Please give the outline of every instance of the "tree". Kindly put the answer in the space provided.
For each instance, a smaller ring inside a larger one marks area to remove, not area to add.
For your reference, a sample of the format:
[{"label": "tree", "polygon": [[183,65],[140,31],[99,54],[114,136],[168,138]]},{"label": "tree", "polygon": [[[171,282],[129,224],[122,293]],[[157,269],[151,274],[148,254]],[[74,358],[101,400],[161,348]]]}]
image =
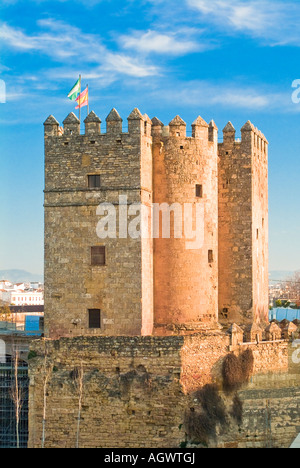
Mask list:
[{"label": "tree", "polygon": [[9,306],[9,305],[2,301],[0,303],[0,321],[6,321],[10,320],[12,316],[10,307]]}]

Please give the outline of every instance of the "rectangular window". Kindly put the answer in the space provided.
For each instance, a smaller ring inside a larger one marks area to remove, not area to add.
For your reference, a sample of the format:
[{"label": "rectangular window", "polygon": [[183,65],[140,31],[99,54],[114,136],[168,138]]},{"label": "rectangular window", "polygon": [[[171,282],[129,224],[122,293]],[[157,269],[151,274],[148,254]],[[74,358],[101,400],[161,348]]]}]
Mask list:
[{"label": "rectangular window", "polygon": [[94,266],[105,266],[106,262],[106,255],[105,246],[94,246],[96,247],[91,247],[91,265]]},{"label": "rectangular window", "polygon": [[88,187],[92,189],[96,188],[100,188],[100,175],[88,175]]},{"label": "rectangular window", "polygon": [[196,186],[196,197],[201,198],[203,197],[203,186],[198,184]]},{"label": "rectangular window", "polygon": [[90,309],[88,310],[89,320],[89,328],[92,329],[97,329],[101,328],[101,313],[100,309]]},{"label": "rectangular window", "polygon": [[209,250],[208,253],[208,261],[209,263],[213,263],[214,259],[213,254],[213,250]]}]

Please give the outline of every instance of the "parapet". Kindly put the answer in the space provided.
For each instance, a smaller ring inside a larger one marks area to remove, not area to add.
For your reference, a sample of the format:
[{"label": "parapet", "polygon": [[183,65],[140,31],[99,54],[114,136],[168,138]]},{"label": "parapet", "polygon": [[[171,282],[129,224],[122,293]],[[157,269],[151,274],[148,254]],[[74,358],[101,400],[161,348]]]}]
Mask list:
[{"label": "parapet", "polygon": [[136,133],[140,134],[144,132],[144,120],[143,116],[140,111],[136,108],[135,108],[131,113],[128,118],[128,132],[131,133]]},{"label": "parapet", "polygon": [[169,124],[170,133],[169,134],[171,137],[174,136],[183,138],[186,137],[186,124],[181,118],[178,114]]},{"label": "parapet", "polygon": [[64,134],[73,135],[79,135],[80,133],[80,121],[72,111],[63,122],[64,128]]},{"label": "parapet", "polygon": [[209,141],[213,142],[217,144],[218,140],[218,128],[214,121],[212,119],[209,125],[208,133],[209,137]]},{"label": "parapet", "polygon": [[205,120],[200,116],[198,116],[196,120],[193,122],[192,127],[192,137],[195,138],[200,138],[208,140],[208,132],[209,126]]},{"label": "parapet", "polygon": [[268,142],[266,138],[260,130],[256,127],[248,120],[245,125],[241,128],[242,142],[242,144],[246,144],[251,145],[251,148],[265,153],[267,152]]},{"label": "parapet", "polygon": [[145,136],[150,137],[151,137],[152,131],[152,122],[150,118],[147,114],[144,114],[143,118],[144,120],[144,132]]},{"label": "parapet", "polygon": [[91,111],[84,121],[85,125],[85,133],[88,134],[94,134],[96,135],[101,133],[101,119],[93,112],[95,111]]},{"label": "parapet", "polygon": [[106,126],[107,134],[118,134],[122,133],[122,123],[123,121],[119,114],[115,108],[113,108],[109,114],[106,119]]},{"label": "parapet", "polygon": [[231,122],[229,121],[223,130],[223,141],[225,144],[228,143],[234,143],[235,141],[236,130],[235,129]]},{"label": "parapet", "polygon": [[252,150],[256,149],[259,151],[266,153],[267,151],[268,142],[266,138],[260,130],[259,130],[248,120],[241,129],[241,139],[236,141],[236,131],[232,123],[229,121],[223,130],[223,144],[228,147],[232,146],[239,144],[243,147]]},{"label": "parapet", "polygon": [[294,339],[298,337],[300,332],[300,327],[292,322],[287,321],[283,321],[278,324],[273,321],[265,326],[261,324],[263,328],[255,323],[250,324],[247,326],[242,328],[235,324],[232,324],[230,328],[226,332],[230,337],[231,346],[235,346],[242,343],[259,343]]},{"label": "parapet", "polygon": [[45,137],[50,136],[57,136],[58,134],[59,122],[55,119],[53,115],[50,115],[46,120],[44,123],[44,129]]},{"label": "parapet", "polygon": [[[155,116],[152,120],[152,137],[166,137],[187,138],[187,125],[185,121],[178,115],[166,126]],[[199,139],[203,140],[217,143],[218,137],[218,128],[213,120],[209,124],[199,115],[192,124],[192,138]]]},{"label": "parapet", "polygon": [[[138,134],[151,136],[151,131],[152,123],[150,118],[145,113],[144,117],[136,107],[128,117],[128,132],[122,132],[123,120],[115,108],[113,108],[110,112],[106,119],[106,134],[119,136],[124,133],[127,134]],[[59,123],[51,114],[44,123],[45,133],[45,137],[52,136],[60,137],[63,136],[76,136],[80,135],[80,121],[72,111],[63,122],[63,128],[59,127]],[[96,136],[101,134],[101,119],[96,115],[94,111],[91,111],[84,121],[85,127],[85,136]]]},{"label": "parapet", "polygon": [[163,132],[164,124],[156,117],[154,117],[151,122],[152,122],[152,135],[153,137],[157,136],[161,136]]},{"label": "parapet", "polygon": [[[134,108],[128,117],[128,132],[123,132],[123,120],[116,109],[114,107],[106,118],[106,134],[111,136],[115,135],[116,137],[124,135],[142,135],[151,138],[151,136],[187,138],[187,124],[178,114],[166,127],[156,116],[151,120],[147,114],[142,115],[138,108]],[[47,119],[44,124],[45,130],[45,137],[80,136],[80,121],[72,111],[63,122],[63,127],[59,127],[58,121],[51,115]],[[192,125],[192,138],[217,143],[218,137],[218,129],[213,119],[209,124],[199,115]],[[101,134],[101,119],[96,115],[94,111],[91,111],[84,121],[85,127],[85,136],[96,136]]]}]

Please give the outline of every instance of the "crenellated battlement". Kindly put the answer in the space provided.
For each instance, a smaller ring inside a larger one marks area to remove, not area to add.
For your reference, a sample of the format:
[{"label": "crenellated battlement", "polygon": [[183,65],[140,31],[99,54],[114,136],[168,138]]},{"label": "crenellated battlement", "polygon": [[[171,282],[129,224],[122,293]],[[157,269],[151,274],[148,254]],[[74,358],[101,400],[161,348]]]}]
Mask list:
[{"label": "crenellated battlement", "polygon": [[78,137],[91,136],[95,137],[104,135],[122,137],[122,135],[142,135],[150,138],[160,137],[165,138],[169,137],[182,139],[187,138],[199,139],[217,144],[218,138],[218,129],[213,119],[209,124],[199,115],[191,126],[191,130],[187,132],[187,124],[178,114],[168,125],[164,125],[156,116],[151,120],[147,114],[142,115],[139,109],[135,108],[130,114],[127,119],[128,123],[128,131],[124,131],[123,124],[123,119],[114,107],[105,119],[106,123],[106,132],[102,132],[101,126],[102,120],[92,110],[84,121],[85,131],[81,135],[80,126],[80,121],[72,111],[63,122],[62,127],[52,114],[50,115],[44,123],[44,130],[45,138],[54,137]]},{"label": "crenellated battlement", "polygon": [[187,125],[185,121],[178,115],[173,118],[170,123],[165,126],[156,116],[152,120],[152,135],[154,138],[159,137],[164,138],[193,139],[197,139],[214,143],[217,143],[218,139],[218,128],[213,120],[209,124],[200,116],[198,116],[191,126],[191,136],[188,136]]},{"label": "crenellated battlement", "polygon": [[236,130],[231,122],[229,121],[223,130],[223,142],[218,143],[221,147],[223,146],[229,149],[234,147],[238,147],[247,148],[251,151],[260,151],[263,153],[267,153],[268,149],[268,141],[262,132],[256,127],[248,120],[241,129],[241,138],[237,139],[236,136]]},{"label": "crenellated battlement", "polygon": [[[72,111],[63,122],[63,127],[60,127],[59,122],[51,114],[44,123],[45,134],[45,138],[52,137],[91,136],[96,137],[100,135],[118,136],[127,135],[142,135],[151,138],[167,138],[167,137],[184,139],[191,138],[204,140],[215,143],[218,142],[218,128],[213,120],[209,124],[199,115],[191,126],[191,136],[187,136],[187,124],[179,115],[175,116],[168,125],[164,125],[156,116],[151,120],[147,114],[142,115],[139,109],[135,108],[128,117],[128,131],[123,131],[123,120],[116,109],[114,107],[106,118],[106,133],[101,131],[101,120],[92,110],[84,121],[86,131],[81,136],[80,129],[80,121]],[[223,141],[218,144],[221,146],[232,147],[248,145],[254,151],[260,151],[267,154],[268,146],[268,141],[263,133],[248,120],[241,129],[241,138],[236,138],[236,130],[230,121],[223,129]]]}]

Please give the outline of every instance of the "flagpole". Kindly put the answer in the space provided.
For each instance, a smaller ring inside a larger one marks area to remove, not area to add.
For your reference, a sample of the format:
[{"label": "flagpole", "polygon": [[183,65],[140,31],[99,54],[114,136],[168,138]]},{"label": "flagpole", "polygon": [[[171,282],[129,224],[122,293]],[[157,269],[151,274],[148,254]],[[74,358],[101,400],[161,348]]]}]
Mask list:
[{"label": "flagpole", "polygon": [[87,86],[87,90],[88,98],[87,111],[87,115],[89,115],[89,97],[88,84]]}]

